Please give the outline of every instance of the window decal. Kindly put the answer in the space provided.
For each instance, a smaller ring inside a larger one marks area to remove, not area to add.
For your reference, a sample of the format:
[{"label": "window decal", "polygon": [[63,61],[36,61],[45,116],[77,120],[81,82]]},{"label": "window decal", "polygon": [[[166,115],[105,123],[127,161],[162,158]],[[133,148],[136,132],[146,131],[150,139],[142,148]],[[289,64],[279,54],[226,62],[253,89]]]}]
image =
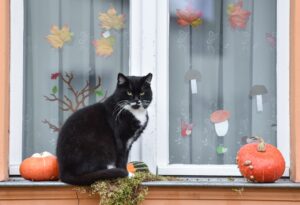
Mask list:
[{"label": "window decal", "polygon": [[265,38],[268,43],[269,43],[272,48],[275,48],[276,46],[276,38],[274,34],[270,33],[266,33]]},{"label": "window decal", "polygon": [[245,29],[250,15],[251,15],[251,12],[242,8],[243,6],[243,0],[242,2],[241,0],[234,4],[229,4],[227,8],[228,18],[230,24],[233,29],[237,29],[237,28],[241,29]]},{"label": "window decal", "polygon": [[257,111],[259,112],[263,112],[263,102],[262,95],[264,95],[268,93],[268,92],[265,86],[263,85],[254,85],[251,90],[249,95],[252,97],[256,97]]},{"label": "window decal", "polygon": [[108,38],[112,35],[110,35],[110,31],[108,30],[104,32],[103,31],[102,35],[104,38]]},{"label": "window decal", "polygon": [[181,135],[182,137],[186,137],[192,134],[192,132],[193,124],[188,123],[182,120],[181,121]]},{"label": "window decal", "polygon": [[228,150],[229,149],[223,146],[224,145],[219,145],[216,150],[217,154],[225,154]]},{"label": "window decal", "polygon": [[103,37],[98,40],[95,40],[93,43],[96,49],[96,51],[97,55],[105,57],[108,57],[112,55],[114,50],[113,47],[113,46],[115,42],[115,38],[111,36],[107,38]]},{"label": "window decal", "polygon": [[[61,98],[58,93],[57,95],[58,89],[57,85],[53,86],[51,94],[48,96],[44,96],[45,100],[51,102],[57,102],[59,106],[59,109],[63,112],[69,112],[73,113],[77,111],[79,109],[86,106],[86,102],[88,99],[88,97],[94,94],[100,96],[98,92],[103,91],[101,87],[101,79],[98,75],[96,86],[92,86],[88,80],[86,81],[85,85],[82,86],[82,88],[78,89],[75,88],[72,83],[74,77],[73,73],[68,73],[67,71],[64,75],[58,74],[60,73],[55,73],[51,74],[51,79],[52,79],[54,75],[58,81],[58,77],[60,77],[62,81],[66,88],[70,91],[68,95],[63,95]],[[54,132],[59,132],[60,128],[61,125],[56,125],[52,124],[49,120],[46,119],[41,122],[49,126],[49,130],[50,129]],[[106,97],[103,93],[102,96],[102,100]]]},{"label": "window decal", "polygon": [[185,80],[186,82],[190,82],[191,90],[192,94],[197,94],[197,81],[200,81],[201,77],[201,73],[198,71],[193,69],[189,69],[186,73],[185,76]]},{"label": "window decal", "polygon": [[65,43],[70,42],[72,39],[73,34],[68,26],[63,26],[60,30],[58,26],[54,25],[51,28],[50,33],[52,34],[50,34],[46,37],[51,46],[55,48],[61,48],[63,47]]},{"label": "window decal", "polygon": [[118,16],[117,12],[115,8],[111,6],[106,12],[100,12],[98,18],[100,22],[100,27],[105,30],[101,33],[102,38],[94,40],[94,42],[93,43],[96,49],[96,55],[104,57],[108,57],[112,55],[114,51],[113,47],[115,43],[115,37],[111,34],[110,30],[120,30],[124,28],[125,24],[125,15],[123,14],[119,14]]},{"label": "window decal", "polygon": [[178,17],[177,22],[180,26],[187,26],[191,25],[193,27],[197,27],[203,23],[203,21],[202,16],[203,16],[202,12],[193,8],[192,5],[188,5],[186,8],[182,9],[177,9],[176,13],[177,17]]},{"label": "window decal", "polygon": [[52,94],[56,94],[58,91],[58,87],[56,85],[52,87]]},{"label": "window decal", "polygon": [[123,28],[124,28],[125,16],[124,14],[117,15],[117,12],[115,8],[113,7],[112,7],[108,9],[107,12],[100,13],[98,17],[98,18],[101,23],[101,28],[108,30],[112,29],[119,30]]},{"label": "window decal", "polygon": [[51,76],[51,80],[55,80],[59,77],[60,73],[61,72],[55,72],[57,73],[52,73]]},{"label": "window decal", "polygon": [[211,122],[214,123],[216,134],[217,132],[217,136],[222,137],[224,137],[227,133],[229,128],[229,124],[228,120],[230,116],[230,113],[228,111],[224,110],[218,110],[214,112],[213,112],[210,117]]}]

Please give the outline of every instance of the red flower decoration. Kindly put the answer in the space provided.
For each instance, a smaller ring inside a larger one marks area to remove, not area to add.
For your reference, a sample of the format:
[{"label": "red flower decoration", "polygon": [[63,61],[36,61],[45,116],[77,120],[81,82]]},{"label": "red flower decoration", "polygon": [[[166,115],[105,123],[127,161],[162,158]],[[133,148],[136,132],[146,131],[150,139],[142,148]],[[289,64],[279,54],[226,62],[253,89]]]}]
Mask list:
[{"label": "red flower decoration", "polygon": [[202,24],[203,23],[202,16],[202,12],[198,10],[193,9],[192,6],[188,6],[184,9],[177,9],[176,16],[177,14],[178,20],[177,18],[177,23],[181,26],[186,26],[191,25],[192,27],[196,27]]},{"label": "red flower decoration", "polygon": [[227,8],[227,12],[229,16],[229,21],[232,28],[237,29],[235,28],[245,29],[248,21],[249,15],[250,17],[251,12],[243,9],[243,1],[240,1],[234,4],[229,4]]},{"label": "red flower decoration", "polygon": [[51,80],[55,80],[59,77],[60,73],[61,72],[55,72],[57,73],[52,73],[51,76]]}]

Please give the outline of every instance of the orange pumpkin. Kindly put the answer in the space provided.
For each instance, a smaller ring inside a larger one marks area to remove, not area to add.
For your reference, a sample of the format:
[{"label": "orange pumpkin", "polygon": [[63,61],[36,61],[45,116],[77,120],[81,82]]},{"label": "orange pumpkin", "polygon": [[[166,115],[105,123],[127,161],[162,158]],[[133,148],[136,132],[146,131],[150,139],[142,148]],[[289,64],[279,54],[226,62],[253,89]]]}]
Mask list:
[{"label": "orange pumpkin", "polygon": [[44,152],[41,154],[37,153],[28,158],[25,159],[21,164],[19,169],[22,177],[28,180],[37,181],[42,181],[57,180],[59,171],[58,170],[58,164],[56,156],[55,156],[48,152]]},{"label": "orange pumpkin", "polygon": [[250,181],[255,182],[274,182],[282,176],[284,172],[285,168],[285,161],[280,151],[274,146],[270,144],[265,144],[263,139],[257,137],[258,142],[254,143],[247,144],[241,147],[237,154],[236,160],[240,171],[242,175]]}]

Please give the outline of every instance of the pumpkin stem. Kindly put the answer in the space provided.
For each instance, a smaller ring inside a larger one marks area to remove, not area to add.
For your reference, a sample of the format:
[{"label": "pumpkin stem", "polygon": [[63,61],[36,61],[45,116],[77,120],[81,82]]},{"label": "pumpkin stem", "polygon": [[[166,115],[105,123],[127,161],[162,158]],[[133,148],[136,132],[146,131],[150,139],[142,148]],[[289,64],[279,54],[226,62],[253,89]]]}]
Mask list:
[{"label": "pumpkin stem", "polygon": [[265,152],[266,150],[265,142],[263,138],[256,136],[254,137],[259,143],[257,147],[257,151],[260,152]]}]

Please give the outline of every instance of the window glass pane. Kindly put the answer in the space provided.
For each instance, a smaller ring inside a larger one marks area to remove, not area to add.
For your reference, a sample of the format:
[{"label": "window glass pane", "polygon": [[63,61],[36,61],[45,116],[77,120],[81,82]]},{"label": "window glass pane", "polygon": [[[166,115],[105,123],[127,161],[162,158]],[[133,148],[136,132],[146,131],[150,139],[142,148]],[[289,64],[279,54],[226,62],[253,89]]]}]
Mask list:
[{"label": "window glass pane", "polygon": [[236,153],[241,146],[247,142],[247,138],[256,135],[263,137],[267,143],[276,144],[276,17],[276,0],[243,0],[239,1],[231,0],[192,0],[188,1],[170,0],[170,37],[169,41],[170,81],[170,108],[169,112],[170,125],[169,129],[170,137],[170,163],[193,164],[234,164]]},{"label": "window glass pane", "polygon": [[[113,0],[25,0],[25,16],[24,55],[25,59],[24,70],[24,98],[25,102],[24,107],[25,112],[23,124],[24,128],[23,139],[23,158],[37,152],[48,151],[54,154],[59,128],[70,114],[84,106],[100,101],[115,90],[117,72],[128,73],[129,47],[129,0],[117,1]],[[101,80],[99,87],[98,76]]]}]

